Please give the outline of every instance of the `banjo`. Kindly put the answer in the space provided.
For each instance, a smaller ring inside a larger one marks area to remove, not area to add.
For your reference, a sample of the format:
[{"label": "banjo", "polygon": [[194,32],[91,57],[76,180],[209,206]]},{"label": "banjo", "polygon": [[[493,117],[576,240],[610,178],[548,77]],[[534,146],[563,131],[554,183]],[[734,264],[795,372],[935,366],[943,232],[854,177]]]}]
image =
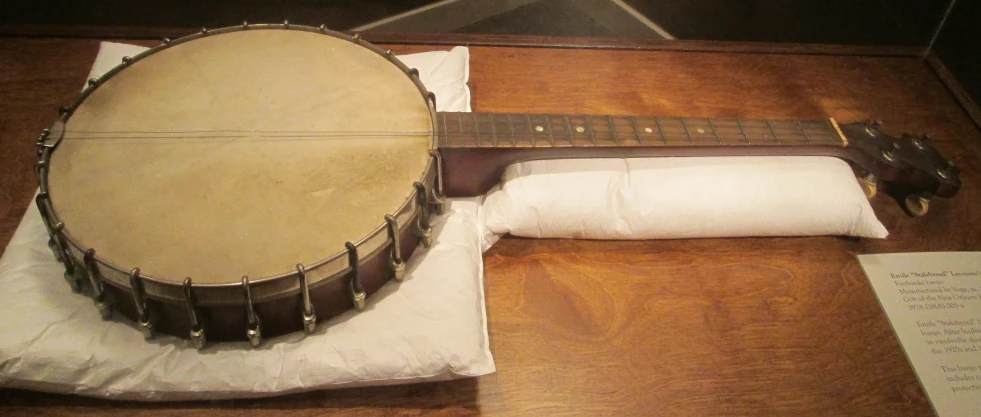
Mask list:
[{"label": "banjo", "polygon": [[281,23],[208,29],[160,45],[123,61],[102,77],[91,79],[83,92],[39,138],[35,173],[41,190],[35,199],[49,236],[49,245],[73,290],[89,294],[106,320],[116,313],[131,319],[147,339],[159,333],[188,338],[200,349],[209,341],[248,340],[255,347],[266,337],[300,331],[313,332],[319,322],[354,308],[364,310],[366,299],[392,279],[403,280],[406,262],[418,245],[432,244],[431,215],[442,211],[445,197],[481,195],[498,182],[504,167],[515,162],[555,158],[758,155],[825,155],[849,161],[871,199],[880,183],[902,199],[911,215],[925,215],[930,197],[952,197],[959,188],[958,171],[922,137],[885,135],[875,123],[838,124],[834,119],[810,121],[526,114],[440,113],[416,70],[407,67],[391,54],[359,38],[320,28]]}]

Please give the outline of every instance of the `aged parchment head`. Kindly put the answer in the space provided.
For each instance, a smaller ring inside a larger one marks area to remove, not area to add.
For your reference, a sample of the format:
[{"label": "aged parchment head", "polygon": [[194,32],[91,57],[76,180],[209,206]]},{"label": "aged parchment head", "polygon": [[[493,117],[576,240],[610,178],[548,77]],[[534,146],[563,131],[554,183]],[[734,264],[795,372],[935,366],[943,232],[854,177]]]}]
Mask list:
[{"label": "aged parchment head", "polygon": [[859,255],[858,258],[918,378],[938,415],[942,417],[981,415],[981,252],[938,252],[866,255]]}]

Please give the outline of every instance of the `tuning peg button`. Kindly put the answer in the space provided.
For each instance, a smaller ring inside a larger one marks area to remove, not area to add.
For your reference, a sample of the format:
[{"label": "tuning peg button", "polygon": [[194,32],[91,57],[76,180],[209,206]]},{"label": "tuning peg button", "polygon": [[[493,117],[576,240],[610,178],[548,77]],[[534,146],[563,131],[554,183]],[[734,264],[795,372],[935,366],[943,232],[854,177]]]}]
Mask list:
[{"label": "tuning peg button", "polygon": [[925,147],[924,140],[920,138],[912,138],[912,143],[917,149],[921,150],[925,149]]}]

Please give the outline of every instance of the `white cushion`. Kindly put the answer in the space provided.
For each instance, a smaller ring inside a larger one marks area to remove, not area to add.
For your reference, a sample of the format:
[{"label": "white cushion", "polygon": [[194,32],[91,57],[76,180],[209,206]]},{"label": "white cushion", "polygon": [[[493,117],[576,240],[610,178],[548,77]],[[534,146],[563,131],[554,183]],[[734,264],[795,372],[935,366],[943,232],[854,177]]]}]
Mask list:
[{"label": "white cushion", "polygon": [[485,226],[485,249],[502,234],[530,237],[605,239],[660,239],[713,237],[839,235],[884,238],[888,233],[876,217],[847,163],[831,157],[705,157],[687,158],[602,159],[533,161],[516,164],[506,168],[501,184],[487,194],[483,207]]},{"label": "white cushion", "polygon": [[[132,324],[122,319],[102,321],[90,298],[72,293],[62,277],[63,266],[55,261],[46,245],[47,236],[35,205],[31,205],[0,261],[0,378],[0,387],[16,388],[133,400],[174,400],[260,397],[308,390],[440,380],[483,375],[496,371],[488,342],[483,290],[483,275],[480,242],[479,198],[450,200],[447,214],[433,219],[435,244],[428,250],[420,247],[409,261],[404,283],[391,282],[370,298],[365,312],[349,312],[320,325],[314,335],[294,334],[265,340],[259,348],[251,349],[246,342],[212,345],[199,352],[186,340],[161,335],[146,343]],[[469,59],[467,48],[455,48],[449,52],[435,52],[399,57],[411,67],[418,67],[423,84],[437,92],[438,104],[443,110],[469,111],[468,71]],[[115,65],[124,56],[139,53],[143,47],[103,43],[91,75],[97,76]]]}]

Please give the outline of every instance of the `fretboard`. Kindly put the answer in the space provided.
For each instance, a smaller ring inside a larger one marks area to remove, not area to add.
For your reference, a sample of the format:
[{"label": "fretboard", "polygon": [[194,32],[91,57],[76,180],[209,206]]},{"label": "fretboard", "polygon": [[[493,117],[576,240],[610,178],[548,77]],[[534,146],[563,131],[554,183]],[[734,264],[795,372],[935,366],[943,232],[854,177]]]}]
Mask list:
[{"label": "fretboard", "polygon": [[438,147],[443,148],[486,148],[515,147],[519,148],[568,147],[675,146],[730,146],[820,145],[845,146],[844,140],[831,120],[802,121],[798,120],[763,120],[712,118],[611,116],[477,113],[457,113],[437,112]]}]

